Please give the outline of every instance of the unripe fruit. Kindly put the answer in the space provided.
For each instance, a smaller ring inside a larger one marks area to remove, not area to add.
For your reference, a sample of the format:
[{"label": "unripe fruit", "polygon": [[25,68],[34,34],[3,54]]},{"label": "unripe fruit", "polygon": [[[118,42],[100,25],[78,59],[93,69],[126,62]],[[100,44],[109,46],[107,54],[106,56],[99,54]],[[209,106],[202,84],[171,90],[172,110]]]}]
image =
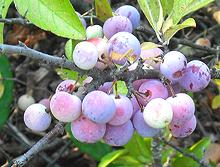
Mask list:
[{"label": "unripe fruit", "polygon": [[98,60],[98,52],[96,48],[93,44],[89,42],[84,41],[79,43],[75,46],[75,48],[73,52],[73,60],[77,67],[78,67],[84,70],[89,70],[93,68],[96,64]]},{"label": "unripe fruit", "polygon": [[18,100],[18,106],[21,110],[25,111],[29,106],[35,103],[35,101],[33,97],[27,94],[23,94],[25,95],[20,96]]},{"label": "unripe fruit", "polygon": [[70,122],[77,119],[81,114],[81,101],[77,96],[69,94],[70,93],[63,92],[59,92],[55,94],[54,94],[51,99],[50,104],[50,108],[52,113],[55,118],[62,122]]},{"label": "unripe fruit", "polygon": [[103,36],[103,31],[101,26],[97,25],[94,25],[87,27],[86,32],[87,39],[98,38],[102,38]]},{"label": "unripe fruit", "polygon": [[198,45],[203,46],[211,47],[211,43],[209,39],[207,38],[198,38],[195,43]]},{"label": "unripe fruit", "polygon": [[37,132],[41,132],[46,130],[50,125],[51,121],[51,116],[46,111],[46,107],[41,104],[32,104],[25,110],[24,115],[24,121],[26,126],[33,131]]},{"label": "unripe fruit", "polygon": [[173,115],[173,113],[171,105],[165,100],[161,98],[156,98],[152,100],[146,105],[146,106],[143,113],[144,119],[147,124],[151,127],[156,129],[163,128],[168,125],[172,121]]}]

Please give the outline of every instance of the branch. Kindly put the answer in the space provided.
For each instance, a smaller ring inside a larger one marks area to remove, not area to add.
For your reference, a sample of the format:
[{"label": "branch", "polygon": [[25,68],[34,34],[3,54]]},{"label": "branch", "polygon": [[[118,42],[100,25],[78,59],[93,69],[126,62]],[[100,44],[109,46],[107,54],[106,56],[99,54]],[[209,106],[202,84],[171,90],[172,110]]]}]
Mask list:
[{"label": "branch", "polygon": [[56,124],[54,128],[49,132],[41,139],[34,145],[32,146],[33,147],[21,156],[14,160],[14,162],[12,166],[13,167],[21,167],[25,165],[32,157],[44,149],[45,146],[54,138],[58,135],[63,133],[64,129],[62,124],[61,123],[57,123],[59,124]]},{"label": "branch", "polygon": [[198,158],[193,154],[186,152],[177,146],[170,142],[162,138],[161,141],[162,141],[167,145],[168,145],[174,149],[179,152],[184,156],[188,157],[192,159],[199,164],[200,164],[201,167],[208,167],[210,166],[202,161],[204,160],[201,160]]},{"label": "branch", "polygon": [[25,19],[21,18],[5,18],[7,19],[0,18],[0,22],[2,23],[9,24],[14,24],[29,25],[33,25],[33,24]]},{"label": "branch", "polygon": [[154,163],[153,162],[153,167],[162,167],[162,147],[160,139],[161,134],[162,135],[161,131],[157,136],[154,137],[151,144],[152,148],[152,152]]},{"label": "branch", "polygon": [[[192,47],[193,48],[205,51],[211,54],[217,54],[218,51],[219,53],[219,50],[217,49],[212,48],[205,46],[198,45],[194,43],[189,40],[183,39],[179,39],[174,37],[170,39],[172,40],[170,41],[174,41],[173,42],[188,46]],[[142,32],[142,33],[146,33],[151,35],[155,35],[155,33],[153,31],[149,30],[142,26],[140,26],[135,30]]]}]

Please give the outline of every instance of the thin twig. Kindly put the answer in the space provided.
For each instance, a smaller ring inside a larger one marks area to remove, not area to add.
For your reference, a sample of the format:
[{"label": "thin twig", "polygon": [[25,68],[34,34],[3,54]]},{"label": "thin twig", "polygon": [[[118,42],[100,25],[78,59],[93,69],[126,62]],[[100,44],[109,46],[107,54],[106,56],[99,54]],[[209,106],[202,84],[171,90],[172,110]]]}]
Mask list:
[{"label": "thin twig", "polygon": [[5,18],[7,19],[0,18],[0,22],[2,23],[9,24],[14,24],[29,25],[33,25],[33,24],[25,19],[21,18]]},{"label": "thin twig", "polygon": [[162,138],[161,141],[162,141],[167,145],[168,145],[174,149],[179,152],[184,156],[188,157],[192,159],[199,164],[200,164],[201,167],[208,167],[210,166],[202,161],[204,160],[201,160],[194,155],[195,154],[188,153],[183,150],[177,146],[170,142]]},{"label": "thin twig", "polygon": [[156,135],[153,139],[151,144],[152,148],[153,161],[154,163],[153,162],[153,167],[162,167],[162,156],[161,151],[162,153],[162,147],[160,139],[160,136],[163,134],[160,132],[157,137]]},{"label": "thin twig", "polygon": [[13,163],[12,167],[21,167],[25,165],[31,158],[38,153],[43,150],[46,145],[54,138],[58,135],[63,133],[64,129],[63,125],[60,123],[59,123],[49,132],[41,139],[34,145],[32,146],[30,150],[29,150],[21,156],[14,160],[14,165]]}]

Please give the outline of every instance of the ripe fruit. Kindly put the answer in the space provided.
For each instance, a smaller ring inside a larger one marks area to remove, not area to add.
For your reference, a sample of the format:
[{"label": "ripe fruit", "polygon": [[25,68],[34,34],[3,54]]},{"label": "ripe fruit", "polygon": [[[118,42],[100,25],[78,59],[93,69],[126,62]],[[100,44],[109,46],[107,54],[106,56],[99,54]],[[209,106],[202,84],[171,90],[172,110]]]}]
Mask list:
[{"label": "ripe fruit", "polygon": [[133,111],[132,118],[136,112],[141,109],[139,104],[138,103],[138,102],[135,96],[133,94],[131,98],[132,99],[130,99],[133,107]]},{"label": "ripe fruit", "polygon": [[51,110],[50,109],[50,100],[47,98],[41,100],[37,103],[44,105],[45,106],[47,111]]},{"label": "ripe fruit", "polygon": [[138,27],[140,24],[140,15],[138,11],[135,7],[129,5],[125,5],[123,6],[122,6],[115,11],[115,13],[119,14],[119,15],[127,17],[131,22],[134,29]]},{"label": "ripe fruit", "polygon": [[97,123],[103,124],[109,122],[113,117],[116,111],[116,106],[113,99],[108,95],[105,93],[101,91],[92,91],[85,96],[82,103],[82,111],[85,116],[91,120]]},{"label": "ripe fruit", "polygon": [[98,52],[96,48],[93,44],[89,42],[84,41],[79,43],[75,46],[75,48],[73,52],[73,60],[77,67],[78,67],[84,70],[88,70],[93,68],[96,64],[98,59]]},{"label": "ripe fruit", "polygon": [[133,126],[130,120],[129,121],[122,125],[117,126],[109,125],[107,123],[106,128],[106,132],[103,138],[105,143],[110,145],[113,146],[122,146],[128,143],[128,142],[131,138],[133,134],[134,130]]},{"label": "ripe fruit", "polygon": [[58,85],[56,89],[56,93],[62,91],[69,93],[71,93],[75,90],[78,85],[76,85],[76,81],[74,80],[65,80],[63,81]]},{"label": "ripe fruit", "polygon": [[103,31],[106,38],[109,39],[115,34],[119,32],[126,32],[131,33],[133,29],[132,26],[132,24],[128,18],[123,16],[114,16],[106,20],[103,26]]},{"label": "ripe fruit", "polygon": [[113,118],[108,122],[108,124],[113,125],[121,125],[125,123],[131,118],[133,111],[133,107],[131,102],[130,99],[125,96],[121,95],[118,96],[120,97],[115,97],[115,95],[111,95],[111,97],[114,101],[116,106],[116,113],[115,113]]},{"label": "ripe fruit", "polygon": [[187,65],[187,68],[184,70],[183,75],[183,76],[179,82],[179,83],[182,87],[188,91],[190,91],[195,92],[200,91],[206,87],[207,87],[211,79],[210,71],[208,67],[205,63],[202,62],[197,60],[192,60],[194,61],[190,61]]},{"label": "ripe fruit", "polygon": [[25,111],[29,106],[35,103],[35,99],[31,96],[27,94],[23,94],[25,95],[20,96],[18,100],[18,106],[21,110]]},{"label": "ripe fruit", "polygon": [[193,116],[195,111],[195,105],[192,98],[188,95],[184,93],[179,93],[174,96],[176,97],[170,97],[166,99],[167,102],[171,104],[173,112],[173,116],[172,123],[173,124],[177,126],[182,125],[186,122],[190,120]]},{"label": "ripe fruit", "polygon": [[183,70],[186,68],[187,64],[187,60],[185,56],[180,52],[176,51],[170,51],[164,56],[163,61],[160,66],[160,72],[167,78],[172,81],[176,81],[180,80],[183,76]]},{"label": "ripe fruit", "polygon": [[102,38],[103,36],[103,31],[101,26],[97,25],[92,25],[88,27],[87,26],[86,33],[87,39],[98,38]]},{"label": "ripe fruit", "polygon": [[33,131],[37,132],[41,132],[46,130],[50,125],[51,121],[51,116],[46,111],[46,107],[41,104],[32,104],[25,110],[24,115],[24,122],[27,127]]},{"label": "ripe fruit", "polygon": [[146,106],[143,113],[144,119],[147,124],[151,127],[156,129],[163,128],[171,122],[173,117],[173,113],[171,105],[165,100],[161,98],[156,98],[152,100],[146,105]]},{"label": "ripe fruit", "polygon": [[184,125],[178,126],[171,123],[169,126],[169,128],[171,132],[171,134],[175,137],[183,138],[188,136],[195,130],[196,126],[196,118],[193,114],[193,117],[188,121],[183,124]]},{"label": "ripe fruit", "polygon": [[[128,59],[128,58],[134,60],[132,61],[138,60],[141,52],[141,48],[140,43],[137,38],[133,35],[127,32],[120,32],[111,37],[111,38],[107,43],[106,49],[106,53],[109,57],[109,58],[113,60],[113,62],[120,65],[124,65]],[[131,50],[131,54],[126,57],[123,57],[119,59],[115,59],[114,55],[116,54],[118,55],[122,55],[128,52],[130,50]]]},{"label": "ripe fruit", "polygon": [[81,101],[77,96],[69,94],[70,93],[63,92],[59,92],[55,94],[54,94],[51,99],[50,104],[50,108],[52,113],[54,117],[60,121],[65,122],[70,122],[77,119],[81,114]]},{"label": "ripe fruit", "polygon": [[145,122],[143,116],[143,114],[140,110],[136,112],[133,118],[133,124],[135,129],[138,133],[140,135],[143,137],[153,137],[157,134],[158,134],[160,130],[159,129],[155,129],[151,127]]},{"label": "ripe fruit", "polygon": [[135,80],[132,84],[133,88],[136,90],[138,90],[141,85],[145,82],[149,80],[147,79],[138,79],[140,80]]},{"label": "ripe fruit", "polygon": [[106,82],[97,89],[100,91],[102,91],[108,94],[113,93],[113,82]]},{"label": "ripe fruit", "polygon": [[81,14],[77,12],[76,13],[78,16],[81,22],[84,27],[85,29],[87,25],[85,20]]},{"label": "ripe fruit", "polygon": [[141,86],[139,88],[139,92],[144,93],[146,96],[146,100],[142,100],[142,99],[139,100],[141,104],[145,106],[149,101],[155,98],[161,98],[166,99],[168,96],[168,91],[166,87],[165,87],[161,81],[154,79],[150,79],[152,80],[149,80],[141,84]]},{"label": "ripe fruit", "polygon": [[159,48],[152,48],[154,49],[145,50],[141,50],[141,54],[140,56],[144,61],[144,65],[154,69],[159,70],[160,68],[160,66],[161,62],[153,59],[160,57],[159,56],[163,54],[163,51]]},{"label": "ripe fruit", "polygon": [[93,122],[84,116],[82,115],[76,120],[71,123],[71,130],[73,134],[74,137],[78,140],[82,142],[90,143],[94,143],[100,140],[104,136],[106,129],[106,125],[104,124],[98,124]]}]

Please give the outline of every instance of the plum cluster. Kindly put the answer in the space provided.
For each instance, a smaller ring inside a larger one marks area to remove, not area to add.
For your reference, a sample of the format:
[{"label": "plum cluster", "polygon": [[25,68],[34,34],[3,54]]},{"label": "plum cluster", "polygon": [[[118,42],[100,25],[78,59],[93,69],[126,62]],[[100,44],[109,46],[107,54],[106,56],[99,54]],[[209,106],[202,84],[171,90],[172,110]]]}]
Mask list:
[{"label": "plum cluster", "polygon": [[[81,142],[92,143],[102,140],[106,143],[113,146],[121,146],[126,144],[131,138],[136,130],[142,137],[152,137],[157,135],[163,128],[168,127],[173,136],[182,138],[190,135],[196,129],[195,105],[191,97],[186,93],[181,93],[184,88],[187,91],[196,92],[200,91],[208,85],[211,79],[210,72],[206,64],[200,61],[196,60],[188,62],[186,58],[181,52],[175,51],[171,51],[165,54],[159,47],[142,45],[132,33],[133,29],[140,25],[140,15],[134,7],[126,5],[117,9],[114,16],[106,20],[103,26],[95,25],[87,27],[87,40],[77,44],[73,52],[73,60],[76,66],[84,70],[88,70],[95,68],[102,70],[112,65],[123,66],[127,64],[131,65],[137,63],[141,59],[144,68],[150,68],[159,71],[163,76],[161,80],[157,79],[140,79],[133,81],[132,85],[134,90],[132,96],[129,98],[121,94],[113,94],[112,90],[115,82],[107,82],[102,85],[96,90],[90,92],[82,98],[80,95],[80,89],[85,87],[74,80],[66,80],[62,82],[57,86],[55,94],[49,99],[44,99],[37,103],[29,102],[30,106],[24,105],[19,108],[26,109],[24,115],[24,121],[27,127],[34,131],[43,131],[47,129],[51,122],[51,116],[49,112],[60,122],[71,123],[71,130],[75,138]],[[78,15],[86,29],[86,23],[78,12]]]}]

